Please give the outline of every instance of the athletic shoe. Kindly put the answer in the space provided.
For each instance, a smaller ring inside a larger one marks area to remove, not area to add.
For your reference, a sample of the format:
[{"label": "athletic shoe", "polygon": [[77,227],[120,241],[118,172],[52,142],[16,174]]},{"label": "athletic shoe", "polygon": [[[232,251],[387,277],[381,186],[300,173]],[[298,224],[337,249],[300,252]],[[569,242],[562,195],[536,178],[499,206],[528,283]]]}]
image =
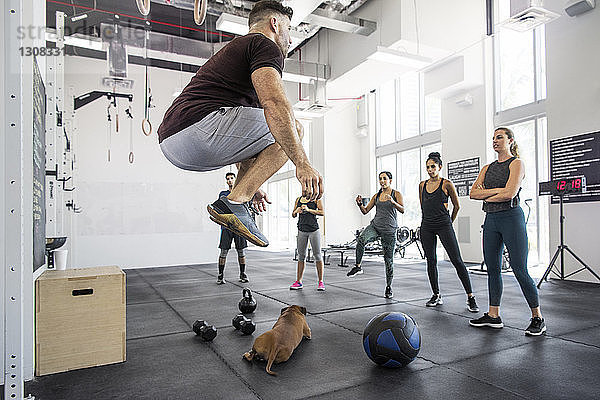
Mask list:
[{"label": "athletic shoe", "polygon": [[538,336],[543,334],[546,330],[546,326],[543,318],[537,317],[532,317],[531,320],[530,324],[525,331],[525,335],[530,336]]},{"label": "athletic shoe", "polygon": [[226,282],[224,278],[223,274],[218,274],[217,280],[216,283],[220,285],[223,284],[227,283]]},{"label": "athletic shoe", "polygon": [[212,220],[218,224],[223,226],[233,232],[242,236],[255,245],[262,247],[266,247],[269,243],[265,236],[261,233],[252,217],[249,207],[247,203],[241,204],[236,204],[232,203],[224,196],[213,203],[207,206],[207,208]]},{"label": "athletic shoe", "polygon": [[318,291],[325,291],[325,286],[323,282],[324,281],[319,281],[317,288]]},{"label": "athletic shoe", "polygon": [[473,319],[469,321],[469,325],[476,327],[489,327],[498,329],[504,326],[500,317],[489,317],[488,313],[484,313],[484,315],[477,319]]},{"label": "athletic shoe", "polygon": [[479,311],[479,308],[477,304],[474,296],[470,297],[468,297],[467,302],[467,307],[469,311],[474,313]]},{"label": "athletic shoe", "polygon": [[249,282],[249,280],[247,276],[244,272],[241,272],[239,278],[239,282],[245,283]]},{"label": "athletic shoe", "polygon": [[303,284],[299,281],[296,281],[290,286],[290,290],[299,290],[303,288]]},{"label": "athletic shoe", "polygon": [[384,297],[389,299],[393,298],[393,292],[391,287],[390,286],[386,286],[385,290]]},{"label": "athletic shoe", "polygon": [[348,277],[354,277],[354,276],[359,274],[363,274],[363,271],[361,267],[359,266],[354,266],[347,274]]},{"label": "athletic shoe", "polygon": [[426,304],[427,307],[434,307],[438,305],[442,305],[443,303],[443,301],[441,295],[437,294],[433,294],[431,298]]}]

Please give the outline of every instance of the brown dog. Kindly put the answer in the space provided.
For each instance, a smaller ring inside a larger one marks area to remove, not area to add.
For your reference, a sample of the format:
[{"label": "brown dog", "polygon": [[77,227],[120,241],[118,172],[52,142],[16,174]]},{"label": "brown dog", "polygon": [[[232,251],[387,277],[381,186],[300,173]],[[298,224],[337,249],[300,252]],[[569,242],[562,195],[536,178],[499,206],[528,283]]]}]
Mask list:
[{"label": "brown dog", "polygon": [[270,369],[274,362],[279,363],[287,361],[290,357],[295,349],[301,342],[303,337],[311,340],[311,331],[305,319],[306,312],[306,308],[296,305],[292,305],[281,310],[281,314],[272,329],[260,335],[254,342],[252,349],[243,355],[246,360],[252,361],[254,357],[267,360],[266,372],[272,375],[278,375]]}]

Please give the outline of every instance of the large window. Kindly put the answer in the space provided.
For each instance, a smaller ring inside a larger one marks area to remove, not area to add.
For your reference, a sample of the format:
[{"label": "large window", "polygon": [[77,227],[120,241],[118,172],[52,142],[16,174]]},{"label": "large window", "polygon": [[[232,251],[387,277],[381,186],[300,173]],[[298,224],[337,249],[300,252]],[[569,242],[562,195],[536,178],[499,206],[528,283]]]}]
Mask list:
[{"label": "large window", "polygon": [[[270,248],[275,249],[282,249],[295,248],[297,230],[296,225],[297,220],[293,219],[291,215],[293,204],[296,198],[301,195],[301,187],[294,174],[295,168],[293,162],[289,161],[268,181],[266,190],[272,203],[268,207],[267,212],[263,214],[264,232],[270,239]],[[310,161],[311,121],[301,121],[304,128],[304,136],[302,141],[303,147]]]},{"label": "large window", "polygon": [[418,135],[421,133],[420,122],[420,115],[421,111],[419,94],[420,80],[420,75],[416,73],[409,73],[403,75],[399,80],[399,96],[400,104],[398,116],[400,120],[400,131],[399,140],[407,139]]},{"label": "large window", "polygon": [[378,148],[432,132],[439,131],[441,127],[441,100],[433,95],[423,96],[423,74],[415,72],[403,74],[400,78],[388,82],[379,87],[377,94],[377,133],[376,140]]},{"label": "large window", "polygon": [[[530,248],[528,261],[529,265],[548,263],[548,208],[547,199],[537,196],[538,182],[548,180],[548,165],[545,108],[546,89],[545,58],[545,29],[543,25],[525,32],[516,32],[509,29],[499,29],[494,42],[495,95],[496,111],[493,122],[495,126],[507,126],[513,130],[520,149],[520,156],[526,167],[526,175],[520,196],[523,209],[527,216],[530,205],[531,211],[527,227]],[[498,4],[498,22],[508,19],[510,11],[510,1],[500,0]],[[490,161],[496,158],[493,152],[487,155]]]},{"label": "large window", "polygon": [[529,248],[528,264],[532,265],[547,262],[543,249],[547,249],[548,219],[542,216],[548,215],[548,203],[547,198],[537,196],[538,182],[548,180],[547,166],[548,164],[546,146],[547,141],[546,126],[546,117],[539,117],[506,126],[514,132],[516,141],[518,145],[520,158],[525,163],[526,173],[520,194],[521,204],[526,216],[529,214],[527,225]]},{"label": "large window", "polygon": [[297,231],[295,221],[291,216],[293,203],[297,197],[301,195],[301,188],[296,179],[290,178],[269,183],[267,189],[269,195],[272,202],[267,211],[267,222],[268,236],[271,242],[271,248],[278,249],[294,248],[295,244]]},{"label": "large window", "polygon": [[[533,103],[546,98],[545,57],[545,29],[543,24],[533,30],[519,32],[505,28],[499,30],[495,38],[496,94],[496,111],[502,111]],[[501,21],[509,17],[509,1],[499,1],[499,20]]]},{"label": "large window", "polygon": [[[304,129],[304,134],[302,142],[303,147],[310,161],[310,143],[311,121],[306,120],[302,120],[301,123]],[[295,170],[294,163],[289,159],[284,166],[277,173],[293,170]]]},{"label": "large window", "polygon": [[392,80],[381,86],[378,92],[378,118],[377,141],[379,144],[383,145],[392,143],[396,141],[396,81]]},{"label": "large window", "polygon": [[415,228],[420,225],[421,217],[418,188],[420,181],[428,179],[425,164],[428,154],[435,151],[441,152],[441,143],[437,142],[432,144],[422,146],[377,158],[377,169],[378,173],[382,171],[390,171],[393,175],[392,188],[401,192],[404,198],[405,213],[399,216],[399,224],[411,228]]},{"label": "large window", "polygon": [[[393,175],[392,188],[401,192],[404,198],[405,214],[398,214],[398,222],[400,226],[406,226],[411,229],[418,227],[421,221],[421,215],[418,189],[420,181],[427,178],[425,163],[428,154],[433,151],[441,151],[441,100],[437,97],[432,95],[424,96],[424,85],[422,73],[413,72],[404,74],[399,78],[382,85],[378,90],[376,115],[377,119],[376,153],[377,171],[390,171]],[[412,245],[407,251],[411,254],[419,251]]]}]

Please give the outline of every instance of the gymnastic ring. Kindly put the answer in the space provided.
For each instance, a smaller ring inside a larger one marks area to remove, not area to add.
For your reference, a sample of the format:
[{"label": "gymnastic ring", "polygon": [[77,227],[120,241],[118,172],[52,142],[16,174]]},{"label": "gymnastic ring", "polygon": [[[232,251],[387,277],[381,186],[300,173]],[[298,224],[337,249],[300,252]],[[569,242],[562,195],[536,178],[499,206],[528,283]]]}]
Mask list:
[{"label": "gymnastic ring", "polygon": [[138,9],[142,15],[147,16],[150,12],[150,0],[136,0],[136,2]]},{"label": "gymnastic ring", "polygon": [[[143,133],[147,136],[150,136],[152,133],[152,125],[149,119],[144,118],[142,121],[142,125],[141,125]],[[146,129],[146,122],[148,126],[148,129]]]},{"label": "gymnastic ring", "polygon": [[129,154],[129,161],[132,165],[134,161],[134,154],[135,153],[131,152]]},{"label": "gymnastic ring", "polygon": [[202,25],[204,22],[206,17],[207,9],[207,0],[195,0],[194,5],[194,20],[197,25]]}]

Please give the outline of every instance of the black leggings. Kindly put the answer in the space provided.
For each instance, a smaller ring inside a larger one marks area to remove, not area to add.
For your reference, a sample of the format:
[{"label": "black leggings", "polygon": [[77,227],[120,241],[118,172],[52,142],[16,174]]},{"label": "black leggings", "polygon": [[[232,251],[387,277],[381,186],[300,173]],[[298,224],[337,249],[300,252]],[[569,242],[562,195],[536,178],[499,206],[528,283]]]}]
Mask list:
[{"label": "black leggings", "polygon": [[427,270],[431,287],[435,294],[439,294],[438,274],[437,265],[437,257],[436,253],[437,241],[436,235],[439,236],[440,240],[457,272],[459,278],[464,288],[466,293],[472,293],[472,288],[468,272],[460,254],[460,250],[458,244],[453,228],[451,224],[445,224],[434,227],[429,227],[425,225],[421,226],[420,231],[421,240],[427,260]]}]

